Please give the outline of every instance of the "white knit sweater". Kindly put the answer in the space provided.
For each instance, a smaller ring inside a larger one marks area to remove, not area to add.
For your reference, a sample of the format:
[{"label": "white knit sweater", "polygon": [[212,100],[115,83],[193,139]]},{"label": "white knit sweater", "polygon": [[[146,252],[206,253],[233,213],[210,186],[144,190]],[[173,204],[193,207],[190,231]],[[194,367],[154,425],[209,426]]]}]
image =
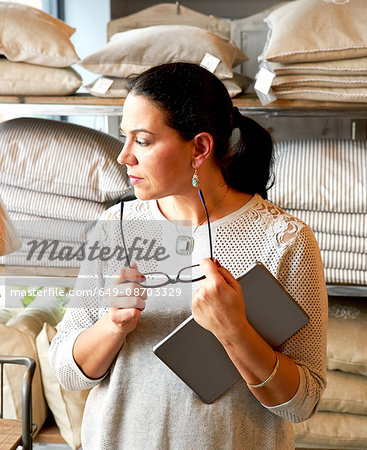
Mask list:
[{"label": "white knit sweater", "polygon": [[[294,439],[291,423],[306,420],[315,412],[325,386],[326,362],[327,299],[321,258],[316,241],[309,227],[257,195],[237,211],[213,223],[214,256],[235,276],[241,275],[249,265],[256,261],[262,262],[310,316],[309,323],[277,349],[292,358],[299,367],[300,385],[294,397],[287,403],[273,407],[265,407],[252,395],[244,381],[240,380],[212,404],[205,404],[167,367],[153,353],[151,348],[190,315],[191,294],[201,282],[183,285],[181,295],[176,295],[181,285],[170,285],[166,291],[158,291],[149,297],[136,329],[130,333],[107,374],[99,380],[92,380],[85,376],[73,359],[72,350],[76,337],[105,314],[107,310],[103,298],[104,278],[119,271],[124,262],[113,260],[102,262],[98,259],[84,262],[75,289],[79,290],[75,307],[68,309],[50,348],[50,361],[61,384],[68,390],[93,388],[86,403],[82,429],[83,450],[111,449],[136,450],[146,449],[167,450],[294,449]],[[207,225],[200,226],[193,235],[195,243],[192,258],[175,255],[174,244],[178,233],[191,234],[191,227],[176,226],[164,219],[155,202],[136,200],[125,204],[124,219],[124,233],[128,248],[136,236],[156,241],[157,245],[163,245],[170,257],[158,264],[153,260],[137,262],[141,273],[160,269],[175,277],[180,268],[197,263],[209,254]],[[106,245],[122,245],[118,223],[119,206],[113,206],[102,217],[108,221],[97,228],[94,235]]]}]

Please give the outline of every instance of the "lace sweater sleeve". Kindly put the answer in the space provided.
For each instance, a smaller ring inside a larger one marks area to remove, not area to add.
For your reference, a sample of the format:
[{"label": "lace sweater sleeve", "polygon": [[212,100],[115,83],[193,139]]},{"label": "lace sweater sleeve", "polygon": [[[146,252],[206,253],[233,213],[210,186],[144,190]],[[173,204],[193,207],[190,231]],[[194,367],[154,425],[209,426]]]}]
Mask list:
[{"label": "lace sweater sleeve", "polygon": [[278,349],[293,359],[298,367],[300,375],[300,383],[297,391],[293,398],[286,403],[272,407],[268,407],[272,412],[293,422],[300,422],[308,419],[315,413],[326,384],[326,344],[327,322],[327,296],[322,263],[319,248],[312,232],[308,226],[303,225],[294,237],[289,235],[289,246],[279,264],[277,277],[280,282],[299,304],[308,314],[310,318],[308,324],[301,329]]},{"label": "lace sweater sleeve", "polygon": [[[73,357],[73,348],[75,341],[80,333],[94,324],[107,310],[101,302],[103,298],[104,282],[101,258],[87,258],[82,262],[80,271],[74,288],[70,293],[70,300],[64,317],[57,327],[57,333],[51,343],[49,351],[49,360],[52,368],[58,380],[63,387],[68,390],[80,390],[92,388],[102,379],[91,379],[86,376],[76,363]],[[106,218],[106,213],[102,215],[88,241],[87,249],[96,244],[103,242],[103,224]]]}]

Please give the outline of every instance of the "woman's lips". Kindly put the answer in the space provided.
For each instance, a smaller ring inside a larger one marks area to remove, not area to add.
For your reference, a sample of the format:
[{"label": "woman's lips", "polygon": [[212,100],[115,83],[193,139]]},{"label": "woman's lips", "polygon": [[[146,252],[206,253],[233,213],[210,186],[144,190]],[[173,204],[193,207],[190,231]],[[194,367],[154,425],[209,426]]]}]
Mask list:
[{"label": "woman's lips", "polygon": [[130,181],[132,185],[133,185],[137,184],[143,180],[143,178],[136,177],[131,175],[129,175]]}]

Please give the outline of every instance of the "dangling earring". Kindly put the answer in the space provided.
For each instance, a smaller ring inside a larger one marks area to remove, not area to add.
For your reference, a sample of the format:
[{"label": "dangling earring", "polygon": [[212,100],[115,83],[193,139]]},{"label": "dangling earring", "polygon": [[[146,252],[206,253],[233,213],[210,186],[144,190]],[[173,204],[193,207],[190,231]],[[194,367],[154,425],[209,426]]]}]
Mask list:
[{"label": "dangling earring", "polygon": [[192,184],[195,188],[196,187],[199,185],[199,178],[197,173],[197,169],[194,169],[194,173],[192,179]]}]

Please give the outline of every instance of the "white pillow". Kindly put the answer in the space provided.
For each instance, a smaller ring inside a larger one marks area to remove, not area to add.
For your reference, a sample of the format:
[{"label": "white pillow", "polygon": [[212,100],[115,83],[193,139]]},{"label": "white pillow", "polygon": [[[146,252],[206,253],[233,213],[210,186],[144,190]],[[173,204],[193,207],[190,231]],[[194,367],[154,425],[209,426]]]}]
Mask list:
[{"label": "white pillow", "polygon": [[[118,164],[116,159],[123,146],[122,141],[105,133],[86,127],[65,122],[32,118],[19,118],[0,123],[0,178],[2,183],[44,193],[50,193],[90,200],[97,202],[115,201],[124,196],[131,188],[126,171],[126,167]],[[37,211],[23,211],[32,214],[44,215]]]},{"label": "white pillow", "polygon": [[6,58],[0,58],[0,95],[13,95],[17,96],[34,95],[47,95],[51,96],[60,95],[70,95],[76,92],[78,88],[82,85],[82,80],[79,74],[73,68],[54,68],[25,63],[8,61]]},{"label": "white pillow", "polygon": [[228,40],[221,36],[197,27],[185,25],[160,25],[126,31],[114,35],[109,43],[97,51],[88,56],[79,62],[81,66],[90,71],[99,74],[125,78],[133,74],[139,74],[148,69],[159,64],[175,62],[188,62],[200,64],[206,52],[221,60],[214,73],[219,79],[231,78],[233,74],[232,68],[248,58],[236,46],[233,42]]},{"label": "white pillow", "polygon": [[270,61],[289,62],[324,61],[367,56],[367,9],[365,0],[334,1],[318,0],[295,0],[272,11],[266,19],[270,30],[267,42],[260,58]]},{"label": "white pillow", "polygon": [[47,402],[62,436],[69,445],[74,449],[78,449],[81,444],[81,427],[84,408],[87,397],[90,390],[76,391],[67,391],[60,385],[50,365],[48,358],[48,353],[50,342],[56,334],[56,329],[51,325],[46,322],[36,339],[37,350],[38,354],[44,391]]},{"label": "white pillow", "polygon": [[4,2],[0,2],[0,54],[5,55],[10,61],[21,61],[41,65],[53,67],[66,67],[76,63],[79,59],[71,42],[69,36],[73,33],[74,29],[44,13],[30,7],[14,3]]}]

